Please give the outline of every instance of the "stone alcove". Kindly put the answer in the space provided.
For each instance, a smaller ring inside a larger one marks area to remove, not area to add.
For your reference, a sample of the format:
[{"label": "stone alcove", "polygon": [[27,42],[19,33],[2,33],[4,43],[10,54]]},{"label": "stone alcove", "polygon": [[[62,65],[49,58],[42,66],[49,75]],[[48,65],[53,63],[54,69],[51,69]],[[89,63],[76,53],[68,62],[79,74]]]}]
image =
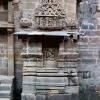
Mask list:
[{"label": "stone alcove", "polygon": [[[78,80],[76,66],[77,68],[77,60],[78,54],[75,47],[73,40],[77,41],[78,37],[78,27],[76,9],[77,4],[76,0],[63,0],[54,5],[59,5],[60,8],[58,10],[62,11],[62,7],[64,9],[62,13],[60,12],[61,15],[57,14],[56,18],[61,19],[57,22],[63,22],[68,23],[63,28],[63,24],[58,24],[61,26],[57,26],[57,24],[50,24],[52,25],[47,24],[48,22],[45,24],[40,24],[42,23],[41,18],[37,19],[35,25],[39,23],[39,27],[33,25],[31,19],[26,18],[22,18],[20,21],[20,31],[18,35],[22,37],[25,41],[22,43],[24,44],[22,54],[21,52],[21,56],[23,59],[23,81],[22,85],[23,87],[22,96],[22,100],[25,100],[26,98],[30,98],[30,100],[35,98],[38,100],[39,96],[40,97],[45,99],[50,97],[46,95],[54,95],[57,97],[61,96],[66,96],[66,97],[73,93],[78,93]],[[48,21],[48,16],[49,17],[51,18],[51,12],[48,13],[50,13],[49,15],[45,14],[46,15],[41,14],[41,15],[35,13],[35,18],[38,17],[47,17],[47,19],[43,18]],[[53,51],[56,51],[57,55],[57,64],[54,60],[55,52]],[[42,4],[43,9],[45,9],[44,5],[48,5],[48,3],[44,4],[39,3],[40,7],[39,5],[40,9]],[[41,13],[42,9],[36,10]],[[71,36],[69,38],[68,32]],[[53,22],[54,19],[50,19]],[[61,36],[59,35],[61,32]],[[73,91],[69,90],[73,89]],[[51,0],[48,2],[53,1]],[[80,2],[79,0],[78,3]],[[17,31],[16,34],[18,33]]]}]

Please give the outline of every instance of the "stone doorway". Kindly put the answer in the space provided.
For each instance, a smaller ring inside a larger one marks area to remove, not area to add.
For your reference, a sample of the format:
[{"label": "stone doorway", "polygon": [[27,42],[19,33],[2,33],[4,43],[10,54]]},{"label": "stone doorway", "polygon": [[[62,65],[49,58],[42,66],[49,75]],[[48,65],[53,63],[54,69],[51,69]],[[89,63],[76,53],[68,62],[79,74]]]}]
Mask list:
[{"label": "stone doorway", "polygon": [[46,37],[43,41],[43,51],[42,49],[43,53],[43,67],[46,68],[57,68],[58,57],[59,49],[59,44],[57,40],[59,39],[56,37],[51,38],[53,37]]}]

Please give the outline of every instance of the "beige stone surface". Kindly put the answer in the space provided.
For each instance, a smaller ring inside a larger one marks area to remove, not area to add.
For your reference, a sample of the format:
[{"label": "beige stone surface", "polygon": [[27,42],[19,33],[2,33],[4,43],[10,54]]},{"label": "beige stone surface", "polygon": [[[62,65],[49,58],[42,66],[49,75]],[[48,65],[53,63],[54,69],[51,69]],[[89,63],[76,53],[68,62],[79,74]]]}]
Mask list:
[{"label": "beige stone surface", "polygon": [[69,13],[73,12],[71,13],[76,13],[76,4],[72,3],[66,3],[65,6],[65,11],[67,12],[71,12]]}]

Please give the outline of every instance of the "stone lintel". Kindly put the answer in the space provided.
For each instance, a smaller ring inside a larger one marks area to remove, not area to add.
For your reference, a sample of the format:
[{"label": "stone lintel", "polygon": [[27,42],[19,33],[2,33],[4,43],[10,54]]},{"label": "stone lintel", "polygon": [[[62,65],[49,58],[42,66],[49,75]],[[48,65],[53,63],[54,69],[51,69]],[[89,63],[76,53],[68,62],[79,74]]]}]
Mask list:
[{"label": "stone lintel", "polygon": [[14,24],[13,24],[6,22],[1,22],[0,20],[0,28],[12,28],[13,29],[14,28]]}]

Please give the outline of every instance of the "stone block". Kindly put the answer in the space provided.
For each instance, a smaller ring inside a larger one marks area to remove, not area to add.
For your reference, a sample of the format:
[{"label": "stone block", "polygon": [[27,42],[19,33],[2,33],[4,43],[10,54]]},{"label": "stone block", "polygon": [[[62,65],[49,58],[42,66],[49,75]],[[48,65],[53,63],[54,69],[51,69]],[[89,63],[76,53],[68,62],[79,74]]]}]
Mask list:
[{"label": "stone block", "polygon": [[83,30],[84,29],[88,29],[88,25],[81,24],[83,25],[81,26]]},{"label": "stone block", "polygon": [[65,67],[70,67],[74,68],[77,67],[77,62],[58,62],[58,67],[62,67],[60,68]]},{"label": "stone block", "polygon": [[48,100],[71,100],[71,95],[67,94],[59,94],[57,95],[50,95],[48,96]]},{"label": "stone block", "polygon": [[58,55],[59,61],[66,61],[71,62],[69,61],[73,62],[77,61],[78,55],[79,57],[78,53],[74,52],[75,53],[66,52],[68,53],[64,52]]},{"label": "stone block", "polygon": [[23,83],[28,82],[35,82],[36,81],[36,77],[34,76],[23,76]]},{"label": "stone block", "polygon": [[6,11],[2,11],[4,12],[0,12],[1,17],[0,15],[0,21],[2,21],[7,22],[8,20],[8,12]]},{"label": "stone block", "polygon": [[96,86],[92,85],[89,86],[89,91],[92,92],[96,92]]},{"label": "stone block", "polygon": [[26,94],[22,93],[21,96],[21,100],[36,100],[35,94]]},{"label": "stone block", "polygon": [[58,71],[58,69],[56,68],[38,68],[37,71],[37,73],[57,73]]},{"label": "stone block", "polygon": [[0,91],[11,91],[12,84],[0,84]]},{"label": "stone block", "polygon": [[76,13],[70,12],[66,12],[66,20],[70,19],[75,20],[76,16]]},{"label": "stone block", "polygon": [[100,93],[100,85],[97,85],[95,89],[96,91],[96,92]]},{"label": "stone block", "polygon": [[24,84],[22,85],[23,91],[22,93],[35,93],[36,88],[35,84],[27,84],[29,85]]},{"label": "stone block", "polygon": [[3,60],[2,67],[8,67],[8,59],[7,58],[5,59],[1,59]]},{"label": "stone block", "polygon": [[44,61],[44,67],[46,67],[46,69],[49,65],[49,68],[56,68],[57,66],[57,62],[55,61]]},{"label": "stone block", "polygon": [[76,3],[65,3],[65,6],[66,12],[75,13],[76,13]]},{"label": "stone block", "polygon": [[14,0],[13,3],[18,3],[22,0]]},{"label": "stone block", "polygon": [[34,10],[30,9],[31,10],[25,9],[24,8],[22,16],[23,18],[27,18],[31,19],[35,16],[33,16]]},{"label": "stone block", "polygon": [[8,67],[2,68],[1,66],[0,68],[0,75],[8,75]]},{"label": "stone block", "polygon": [[82,59],[82,63],[85,64],[95,64],[96,63],[96,59],[92,58],[94,59],[90,58],[91,59],[88,58],[84,58],[86,59]]},{"label": "stone block", "polygon": [[0,83],[8,84],[12,84],[13,82],[14,77],[12,76],[8,76],[0,75]]},{"label": "stone block", "polygon": [[73,93],[77,94],[79,91],[79,86],[65,86],[65,93],[72,94]]},{"label": "stone block", "polygon": [[72,3],[76,4],[76,0],[64,0],[65,3]]},{"label": "stone block", "polygon": [[72,97],[71,100],[79,100],[79,94],[72,94],[71,97]]},{"label": "stone block", "polygon": [[36,82],[36,85],[39,86],[47,86],[54,87],[52,86],[56,87],[56,86],[60,87],[64,87],[65,85],[65,83],[53,83],[51,82],[47,83],[49,82],[45,82],[39,83],[41,82]]},{"label": "stone block", "polygon": [[35,62],[37,61],[33,62],[29,62],[25,61],[23,62],[23,66],[30,66],[35,67],[39,67],[43,66],[43,62],[37,62],[39,61]]},{"label": "stone block", "polygon": [[10,97],[11,92],[9,91],[0,91],[0,98],[6,97],[4,98],[9,97]]},{"label": "stone block", "polygon": [[2,100],[10,100],[9,96],[8,98],[0,98]]},{"label": "stone block", "polygon": [[89,30],[94,30],[95,28],[95,26],[93,25],[89,25]]},{"label": "stone block", "polygon": [[40,94],[36,95],[36,100],[46,100],[46,95],[38,95]]},{"label": "stone block", "polygon": [[19,5],[18,4],[14,4],[14,11],[19,11]]},{"label": "stone block", "polygon": [[[68,75],[67,73],[37,73],[37,76],[40,77],[40,76],[45,77],[64,77]],[[75,73],[75,75],[76,75],[76,74]]]},{"label": "stone block", "polygon": [[99,100],[98,97],[98,93],[94,92],[93,91],[90,95],[90,100]]},{"label": "stone block", "polygon": [[65,78],[63,77],[37,77],[37,80],[35,81],[42,83],[42,82],[46,82],[59,83],[64,83]]}]

